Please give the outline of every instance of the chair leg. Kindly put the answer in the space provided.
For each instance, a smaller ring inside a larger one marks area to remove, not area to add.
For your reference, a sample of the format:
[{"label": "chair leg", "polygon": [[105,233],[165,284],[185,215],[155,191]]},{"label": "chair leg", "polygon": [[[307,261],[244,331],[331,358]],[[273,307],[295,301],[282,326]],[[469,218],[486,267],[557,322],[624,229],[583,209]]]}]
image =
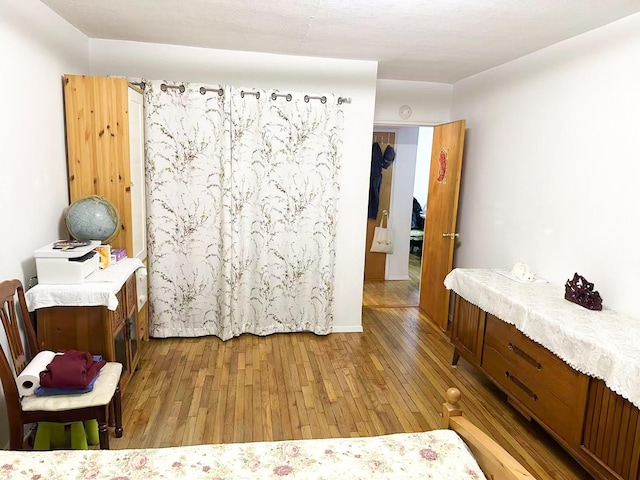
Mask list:
[{"label": "chair leg", "polygon": [[24,424],[10,424],[10,450],[24,450]]},{"label": "chair leg", "polygon": [[99,441],[100,445],[100,449],[109,450],[109,442],[108,427],[107,423],[106,418],[103,418],[98,420]]},{"label": "chair leg", "polygon": [[119,386],[116,389],[112,402],[113,402],[113,407],[115,419],[115,436],[120,439],[123,435],[122,417],[121,396],[121,392]]}]

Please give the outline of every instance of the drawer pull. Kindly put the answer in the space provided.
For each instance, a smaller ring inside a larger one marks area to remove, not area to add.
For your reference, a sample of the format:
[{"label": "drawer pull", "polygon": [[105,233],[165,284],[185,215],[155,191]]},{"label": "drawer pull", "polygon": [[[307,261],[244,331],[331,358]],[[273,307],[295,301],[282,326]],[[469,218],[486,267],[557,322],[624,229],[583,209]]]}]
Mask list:
[{"label": "drawer pull", "polygon": [[517,355],[524,359],[528,363],[535,367],[538,371],[542,369],[542,365],[538,362],[532,357],[518,347],[514,345],[510,342],[508,345],[509,350],[513,351]]},{"label": "drawer pull", "polygon": [[509,379],[526,394],[535,401],[537,401],[538,397],[533,391],[508,371],[507,370],[505,374],[508,379]]}]

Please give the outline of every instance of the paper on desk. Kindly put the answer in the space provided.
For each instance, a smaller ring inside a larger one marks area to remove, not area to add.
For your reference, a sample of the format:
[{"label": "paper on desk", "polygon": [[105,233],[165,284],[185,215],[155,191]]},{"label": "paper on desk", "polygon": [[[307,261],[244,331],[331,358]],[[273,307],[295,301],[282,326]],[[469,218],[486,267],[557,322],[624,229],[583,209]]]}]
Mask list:
[{"label": "paper on desk", "polygon": [[105,269],[99,270],[86,277],[85,283],[105,283],[112,282],[118,284],[118,288],[125,282],[129,275],[138,269],[144,268],[143,262],[136,258],[128,258],[116,263]]},{"label": "paper on desk", "polygon": [[86,277],[85,282],[88,283],[117,282],[122,278],[123,274],[121,271],[113,271],[108,268],[103,270],[99,270]]}]

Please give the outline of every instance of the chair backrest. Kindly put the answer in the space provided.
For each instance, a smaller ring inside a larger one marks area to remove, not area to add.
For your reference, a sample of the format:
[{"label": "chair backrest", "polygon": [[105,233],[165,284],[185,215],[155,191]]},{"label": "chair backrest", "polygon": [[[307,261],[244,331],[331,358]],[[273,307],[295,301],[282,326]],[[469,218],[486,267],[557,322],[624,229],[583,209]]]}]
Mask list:
[{"label": "chair backrest", "polygon": [[[27,308],[22,283],[18,280],[0,281],[0,315],[7,338],[16,376],[22,372],[28,362],[24,347],[21,340],[18,324],[18,317],[16,309],[16,296],[23,322],[25,335],[31,357],[35,356],[39,350],[35,334]],[[3,348],[0,348],[0,378],[2,385],[9,422],[10,440],[10,448],[19,449],[22,444],[23,427],[24,419],[21,406],[21,399],[18,389],[16,378]]]},{"label": "chair backrest", "polygon": [[[39,349],[35,333],[26,305],[23,286],[19,280],[0,281],[0,317],[2,321],[7,338],[16,375],[20,374],[28,363],[30,359],[38,353]],[[22,319],[30,357],[27,357],[20,335],[16,305],[16,296]]]}]

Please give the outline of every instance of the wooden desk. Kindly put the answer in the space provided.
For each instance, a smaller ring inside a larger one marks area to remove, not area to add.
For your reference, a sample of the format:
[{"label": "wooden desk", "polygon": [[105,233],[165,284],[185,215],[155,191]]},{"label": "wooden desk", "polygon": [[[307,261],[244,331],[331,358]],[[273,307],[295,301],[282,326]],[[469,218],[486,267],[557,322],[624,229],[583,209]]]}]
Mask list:
[{"label": "wooden desk", "polygon": [[47,289],[60,292],[65,290],[57,286],[39,285],[27,292],[27,300],[30,310],[35,310],[37,317],[37,337],[41,349],[54,350],[74,349],[89,352],[95,355],[102,355],[105,360],[120,362],[123,366],[121,381],[121,390],[125,391],[132,374],[138,367],[141,341],[147,330],[144,324],[148,307],[147,303],[138,311],[135,272],[136,265],[132,264],[129,270],[123,270],[124,283],[117,279],[113,284],[105,282],[98,287],[94,285],[87,285],[83,288],[94,290],[100,288],[116,290],[117,305],[114,311],[108,308],[113,305],[112,300],[105,300],[108,305],[81,305],[82,301],[70,301],[71,305],[59,305],[34,308],[37,304],[36,297]]}]

